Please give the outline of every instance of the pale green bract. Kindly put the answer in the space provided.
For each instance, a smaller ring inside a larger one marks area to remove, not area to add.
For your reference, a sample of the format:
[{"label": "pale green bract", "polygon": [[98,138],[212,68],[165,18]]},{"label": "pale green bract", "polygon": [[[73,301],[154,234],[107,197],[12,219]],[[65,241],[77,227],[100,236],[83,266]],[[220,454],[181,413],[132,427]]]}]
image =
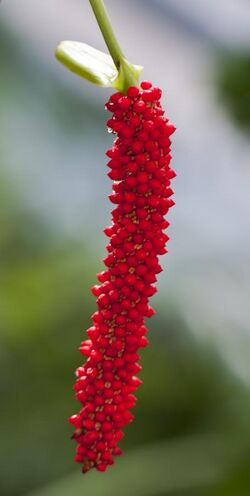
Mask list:
[{"label": "pale green bract", "polygon": [[117,77],[118,73],[111,56],[83,43],[75,41],[62,41],[56,49],[56,55],[57,59],[73,72],[95,84],[102,86],[111,86]]},{"label": "pale green bract", "polygon": [[63,41],[57,46],[55,53],[58,60],[70,70],[80,76],[97,85],[104,87],[113,87],[120,91],[123,87],[129,73],[135,73],[138,77],[143,67],[131,64],[124,58],[122,59],[120,65],[120,70],[118,71],[111,56],[88,45],[77,41]]}]

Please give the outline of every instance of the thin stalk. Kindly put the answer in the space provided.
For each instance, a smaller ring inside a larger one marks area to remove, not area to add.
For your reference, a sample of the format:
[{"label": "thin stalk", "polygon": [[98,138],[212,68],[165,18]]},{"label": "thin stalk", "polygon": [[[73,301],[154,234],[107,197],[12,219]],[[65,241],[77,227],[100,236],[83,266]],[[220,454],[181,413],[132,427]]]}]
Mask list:
[{"label": "thin stalk", "polygon": [[121,49],[114,32],[105,6],[103,0],[89,0],[102,34],[111,56],[118,70],[120,69],[121,60],[125,57]]},{"label": "thin stalk", "polygon": [[95,16],[110,54],[118,71],[119,75],[118,77],[120,82],[119,84],[121,92],[126,93],[129,86],[134,85],[138,86],[138,78],[140,71],[140,69],[127,61],[124,55],[118,42],[112,27],[111,22],[109,17],[105,6],[103,0],[89,0]]}]

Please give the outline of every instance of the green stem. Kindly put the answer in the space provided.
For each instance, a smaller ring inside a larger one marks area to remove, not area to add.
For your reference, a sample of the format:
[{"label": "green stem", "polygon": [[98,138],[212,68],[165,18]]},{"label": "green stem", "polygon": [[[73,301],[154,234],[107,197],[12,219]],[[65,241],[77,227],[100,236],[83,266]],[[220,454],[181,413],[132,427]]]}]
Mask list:
[{"label": "green stem", "polygon": [[114,32],[106,9],[103,0],[89,0],[97,21],[110,54],[119,73],[120,84],[121,90],[124,94],[126,92],[129,86],[134,85],[138,86],[138,66],[137,68],[132,64],[127,61],[123,53],[117,40]]},{"label": "green stem", "polygon": [[124,56],[117,40],[114,32],[112,27],[110,19],[103,1],[101,0],[89,0],[102,34],[111,56],[118,70],[120,69],[120,64],[121,60]]}]

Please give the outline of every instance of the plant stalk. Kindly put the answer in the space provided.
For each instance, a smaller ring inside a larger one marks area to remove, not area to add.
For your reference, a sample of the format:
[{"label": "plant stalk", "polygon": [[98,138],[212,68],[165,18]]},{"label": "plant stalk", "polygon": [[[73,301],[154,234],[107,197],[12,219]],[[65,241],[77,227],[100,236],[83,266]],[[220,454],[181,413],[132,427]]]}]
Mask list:
[{"label": "plant stalk", "polygon": [[120,69],[121,60],[124,56],[121,49],[114,32],[105,6],[103,0],[89,0],[102,34],[111,56],[118,70]]},{"label": "plant stalk", "polygon": [[138,68],[132,64],[127,61],[124,55],[118,42],[112,27],[111,22],[109,17],[105,6],[103,0],[89,0],[91,6],[97,21],[110,54],[118,71],[121,87],[121,91],[125,94],[129,86],[134,85],[138,86]]}]

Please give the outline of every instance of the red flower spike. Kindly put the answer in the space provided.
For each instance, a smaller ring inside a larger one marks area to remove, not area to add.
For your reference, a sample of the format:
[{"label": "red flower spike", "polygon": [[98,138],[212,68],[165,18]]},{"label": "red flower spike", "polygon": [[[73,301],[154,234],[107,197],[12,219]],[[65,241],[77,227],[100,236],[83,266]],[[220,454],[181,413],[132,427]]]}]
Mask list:
[{"label": "red flower spike", "polygon": [[126,96],[118,92],[111,96],[105,107],[114,115],[107,121],[107,126],[119,135],[114,145],[106,154],[110,159],[108,176],[114,181],[112,194],[108,198],[117,206],[112,212],[113,223],[103,231],[110,239],[107,249],[109,255],[103,260],[108,269],[97,275],[101,285],[93,285],[92,292],[96,298],[98,310],[92,315],[93,325],[87,331],[89,339],[81,343],[80,352],[87,357],[85,364],[77,369],[77,379],[74,387],[77,399],[83,404],[79,413],[70,417],[69,421],[75,428],[74,438],[77,442],[76,461],[82,464],[84,473],[94,467],[102,473],[114,462],[113,457],[123,453],[117,444],[123,436],[122,428],[134,419],[130,410],[135,406],[136,398],[132,393],[143,383],[136,375],[140,370],[138,350],[147,346],[148,340],[145,336],[147,329],[144,324],[145,317],[150,318],[155,312],[149,305],[149,298],[158,291],[155,286],[156,276],[162,270],[158,260],[159,256],[167,251],[165,247],[169,237],[162,231],[170,225],[163,217],[174,204],[170,182],[176,174],[169,166],[171,158],[169,151],[170,137],[176,128],[163,116],[164,112],[160,104],[161,90],[148,81],[143,81],[140,88],[131,85]]}]

